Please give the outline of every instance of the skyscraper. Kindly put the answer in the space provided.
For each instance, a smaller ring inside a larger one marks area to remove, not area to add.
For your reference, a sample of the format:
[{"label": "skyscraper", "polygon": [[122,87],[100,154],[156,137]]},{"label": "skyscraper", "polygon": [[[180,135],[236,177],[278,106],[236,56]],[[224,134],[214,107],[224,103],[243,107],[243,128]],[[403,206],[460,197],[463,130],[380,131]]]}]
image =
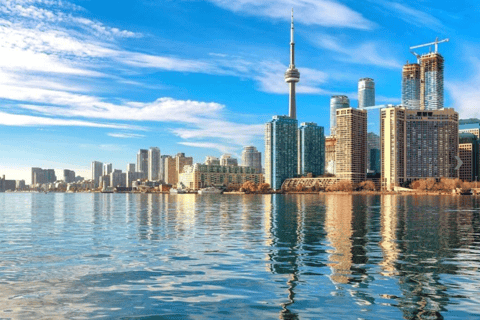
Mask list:
[{"label": "skyscraper", "polygon": [[71,170],[65,169],[64,171],[63,169],[64,182],[66,183],[70,183],[75,182],[75,172]]},{"label": "skyscraper", "polygon": [[369,78],[363,78],[359,80],[358,85],[358,108],[360,109],[366,107],[375,106],[375,83],[373,79]]},{"label": "skyscraper", "polygon": [[459,157],[463,163],[459,170],[459,178],[464,181],[478,181],[479,169],[479,142],[476,134],[464,132],[459,134]]},{"label": "skyscraper", "polygon": [[98,161],[93,161],[91,165],[92,179],[95,185],[95,187],[98,187],[100,178],[102,176],[103,170],[103,163]]},{"label": "skyscraper", "polygon": [[262,169],[261,154],[254,146],[245,146],[242,152],[242,164],[243,166],[252,167],[256,169],[256,173],[262,173]]},{"label": "skyscraper", "polygon": [[325,143],[324,128],[312,122],[303,122],[298,130],[298,175],[304,175],[310,173],[316,176],[323,175],[325,167]]},{"label": "skyscraper", "polygon": [[410,64],[407,60],[407,64],[403,66],[402,77],[402,93],[401,102],[402,106],[408,109],[420,109],[420,89],[421,75],[420,65],[417,63]]},{"label": "skyscraper", "polygon": [[291,28],[290,53],[290,63],[289,67],[285,73],[285,80],[289,85],[289,117],[296,120],[296,102],[295,83],[299,82],[300,76],[299,70],[295,68],[294,55],[294,31],[293,12],[292,8],[291,24]]},{"label": "skyscraper", "polygon": [[358,183],[366,180],[367,166],[367,111],[358,109],[348,108],[337,109],[336,149],[335,147],[336,167],[336,176],[341,179],[345,179],[350,180],[355,183]]},{"label": "skyscraper", "polygon": [[135,163],[128,163],[127,166],[127,170],[125,171],[130,172],[134,172],[136,171],[135,167]]},{"label": "skyscraper", "polygon": [[350,103],[348,97],[343,95],[338,95],[336,96],[332,96],[330,102],[330,135],[333,136],[335,135],[335,130],[337,122],[336,113],[337,110],[343,108],[350,108]]},{"label": "skyscraper", "polygon": [[297,136],[298,124],[297,120],[286,116],[274,116],[272,120],[266,123],[265,134],[265,181],[270,184],[272,189],[276,190],[280,189],[285,179],[295,177],[298,169],[297,146],[298,141]]},{"label": "skyscraper", "polygon": [[367,147],[368,167],[369,173],[380,173],[380,136],[372,132],[368,132],[367,137]]},{"label": "skyscraper", "polygon": [[458,178],[457,162],[455,158],[458,154],[459,146],[458,139],[458,113],[450,108],[439,110],[424,111],[420,110],[410,110],[403,107],[390,107],[381,110],[381,157],[382,161],[381,176],[382,188],[390,190],[395,186],[401,186],[406,182],[428,178]]},{"label": "skyscraper", "polygon": [[108,175],[113,172],[113,167],[112,163],[104,163],[103,166],[103,175]]},{"label": "skyscraper", "polygon": [[151,147],[148,151],[148,180],[152,181],[156,181],[159,180],[160,164],[161,155],[160,150],[158,147]]},{"label": "skyscraper", "polygon": [[160,167],[159,180],[163,181],[164,182],[166,181],[165,170],[165,159],[171,156],[167,155],[161,155],[160,158]]},{"label": "skyscraper", "polygon": [[444,100],[444,58],[437,52],[422,55],[420,59],[421,74],[420,97],[420,105],[422,110],[437,110],[443,108]]},{"label": "skyscraper", "polygon": [[140,149],[138,153],[137,154],[137,167],[136,165],[137,172],[141,172],[145,174],[143,175],[146,177],[148,177],[148,150],[144,149]]}]

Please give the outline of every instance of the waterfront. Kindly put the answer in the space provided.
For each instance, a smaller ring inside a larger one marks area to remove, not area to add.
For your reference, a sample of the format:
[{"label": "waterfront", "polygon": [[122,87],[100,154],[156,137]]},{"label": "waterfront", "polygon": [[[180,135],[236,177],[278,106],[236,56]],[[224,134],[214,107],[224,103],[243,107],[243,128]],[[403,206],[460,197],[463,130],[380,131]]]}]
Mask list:
[{"label": "waterfront", "polygon": [[0,318],[25,319],[106,318],[209,319],[215,318],[260,319],[441,319],[477,319],[480,315],[480,202],[476,197],[384,195],[229,195],[87,194],[12,194],[0,194]]}]

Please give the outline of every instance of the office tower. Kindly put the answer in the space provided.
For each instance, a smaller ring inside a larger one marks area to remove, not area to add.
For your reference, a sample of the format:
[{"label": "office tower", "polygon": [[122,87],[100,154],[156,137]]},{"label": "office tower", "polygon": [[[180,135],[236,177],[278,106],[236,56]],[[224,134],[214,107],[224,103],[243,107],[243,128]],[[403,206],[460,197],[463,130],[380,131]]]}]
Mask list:
[{"label": "office tower", "polygon": [[369,78],[363,78],[359,80],[358,85],[358,108],[362,108],[366,107],[375,106],[375,83],[373,79]]},{"label": "office tower", "polygon": [[110,184],[109,186],[114,188],[117,187],[125,187],[126,185],[126,174],[121,171],[123,170],[114,169],[116,170],[112,171],[109,175],[110,179],[109,180]]},{"label": "office tower", "polygon": [[75,172],[71,170],[66,169],[64,170],[63,171],[63,179],[65,183],[71,183],[75,182]]},{"label": "office tower", "polygon": [[137,154],[137,162],[136,171],[144,173],[145,177],[148,177],[148,150],[144,149],[140,149],[138,153]]},{"label": "office tower", "polygon": [[475,134],[471,133],[463,132],[465,133],[459,133],[459,157],[463,163],[459,170],[459,178],[464,181],[477,181],[479,173],[479,139]]},{"label": "office tower", "polygon": [[325,138],[325,173],[332,174],[334,175],[336,173],[335,166],[335,158],[336,138],[333,136],[329,136]]},{"label": "office tower", "polygon": [[420,106],[422,110],[437,110],[443,108],[444,100],[444,81],[443,77],[444,69],[444,58],[437,52],[432,52],[434,53],[425,54],[420,57],[421,78],[420,89]]},{"label": "office tower", "polygon": [[135,163],[128,163],[127,166],[127,170],[125,171],[130,172],[136,172]]},{"label": "office tower", "polygon": [[337,122],[336,113],[338,109],[346,108],[350,108],[350,103],[348,97],[343,95],[338,95],[336,96],[332,96],[330,102],[330,135],[333,136],[335,135],[335,130]]},{"label": "office tower", "polygon": [[238,166],[238,162],[236,158],[232,158],[230,154],[223,154],[220,158],[220,165],[223,166]]},{"label": "office tower", "polygon": [[457,162],[455,158],[458,154],[458,113],[450,108],[439,110],[424,111],[418,110],[410,110],[403,107],[390,107],[381,110],[381,156],[382,160],[381,171],[381,178],[382,188],[391,190],[396,186],[400,186],[418,179],[433,178],[457,178],[459,173],[455,169]]},{"label": "office tower", "polygon": [[49,183],[53,183],[57,181],[57,176],[56,178],[55,170],[53,169],[44,169],[44,174],[46,181],[44,182]]},{"label": "office tower", "polygon": [[24,190],[26,187],[25,180],[16,180],[16,190]]},{"label": "office tower", "polygon": [[461,133],[466,132],[471,133],[476,135],[479,140],[480,138],[480,120],[478,119],[473,118],[471,119],[463,119],[459,120],[459,132]]},{"label": "office tower", "polygon": [[112,163],[104,163],[103,166],[103,174],[101,175],[108,175],[113,171],[113,167]]},{"label": "office tower", "polygon": [[367,137],[367,150],[368,164],[368,168],[367,172],[370,173],[380,173],[380,136],[372,132],[368,132]]},{"label": "office tower", "polygon": [[179,183],[191,189],[198,189],[211,186],[227,186],[230,184],[240,185],[247,181],[251,181],[257,184],[263,183],[264,179],[263,174],[256,172],[256,169],[252,167],[238,166],[222,166],[217,164],[213,165],[201,164],[197,163],[193,165],[185,166],[183,171],[179,176]]},{"label": "office tower", "polygon": [[95,187],[99,187],[99,182],[101,175],[102,177],[103,169],[103,163],[98,161],[93,161],[91,167],[92,176],[92,180],[94,183]]},{"label": "office tower", "polygon": [[285,179],[296,177],[298,166],[297,134],[298,120],[285,116],[274,116],[272,120],[266,123],[265,134],[265,181],[270,185],[272,189],[276,190],[280,189]]},{"label": "office tower", "polygon": [[242,164],[243,166],[252,167],[256,169],[256,173],[262,173],[262,169],[261,154],[254,146],[245,146],[242,152]]},{"label": "office tower", "polygon": [[296,99],[295,86],[298,81],[299,83],[300,75],[299,70],[295,68],[294,55],[294,31],[293,12],[292,8],[291,26],[290,55],[290,63],[289,67],[285,73],[285,80],[289,85],[289,117],[296,120]]},{"label": "office tower", "polygon": [[158,181],[159,179],[160,173],[159,175],[160,169],[160,156],[161,158],[160,149],[157,147],[151,147],[148,151],[148,180],[153,181]]},{"label": "office tower", "polygon": [[220,159],[216,157],[212,156],[207,156],[204,163],[206,165],[220,165]]},{"label": "office tower", "polygon": [[420,91],[421,75],[420,65],[417,63],[410,64],[407,60],[407,64],[403,66],[402,77],[402,93],[401,102],[402,106],[408,109],[420,109]]},{"label": "office tower", "polygon": [[314,176],[319,176],[324,174],[325,164],[325,143],[324,128],[312,122],[303,122],[298,130],[298,174],[301,175],[311,174]]},{"label": "office tower", "polygon": [[41,184],[44,183],[43,174],[43,170],[40,168],[36,167],[32,167],[31,170],[31,185]]},{"label": "office tower", "polygon": [[170,156],[168,156],[168,157],[164,159],[165,177],[165,182],[174,186],[177,184],[176,163],[176,159]]},{"label": "office tower", "polygon": [[336,145],[335,154],[336,172],[336,176],[341,179],[349,180],[355,183],[358,183],[366,180],[367,166],[367,111],[358,109],[348,108],[337,109]]},{"label": "office tower", "polygon": [[167,155],[161,155],[160,158],[160,167],[159,180],[163,181],[164,182],[166,181],[165,174],[165,159],[171,156]]}]

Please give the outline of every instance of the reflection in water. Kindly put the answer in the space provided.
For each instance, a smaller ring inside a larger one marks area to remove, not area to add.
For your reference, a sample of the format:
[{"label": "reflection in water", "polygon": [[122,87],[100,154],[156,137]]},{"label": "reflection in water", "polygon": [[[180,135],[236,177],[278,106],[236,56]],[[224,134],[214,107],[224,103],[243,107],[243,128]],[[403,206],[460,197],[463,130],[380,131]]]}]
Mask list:
[{"label": "reflection in water", "polygon": [[187,195],[124,194],[0,194],[0,309],[0,318],[123,318],[127,316],[206,319],[213,318],[260,318],[300,319],[307,318],[358,319],[384,318],[395,319],[472,319],[480,315],[480,299],[478,295],[480,279],[480,206],[475,197],[428,196],[288,195],[209,196]]}]

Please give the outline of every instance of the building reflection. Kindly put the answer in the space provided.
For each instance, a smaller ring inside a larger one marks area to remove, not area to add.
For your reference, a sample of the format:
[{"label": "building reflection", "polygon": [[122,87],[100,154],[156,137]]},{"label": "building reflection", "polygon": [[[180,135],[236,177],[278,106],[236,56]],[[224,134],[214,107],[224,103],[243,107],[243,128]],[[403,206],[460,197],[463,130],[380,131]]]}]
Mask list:
[{"label": "building reflection", "polygon": [[387,276],[393,276],[398,274],[396,265],[400,251],[397,244],[398,240],[397,236],[398,224],[398,211],[400,206],[399,203],[400,198],[395,195],[382,195],[381,216],[381,240],[379,244],[382,250],[383,255],[383,259],[380,264],[382,268],[382,275]]}]

